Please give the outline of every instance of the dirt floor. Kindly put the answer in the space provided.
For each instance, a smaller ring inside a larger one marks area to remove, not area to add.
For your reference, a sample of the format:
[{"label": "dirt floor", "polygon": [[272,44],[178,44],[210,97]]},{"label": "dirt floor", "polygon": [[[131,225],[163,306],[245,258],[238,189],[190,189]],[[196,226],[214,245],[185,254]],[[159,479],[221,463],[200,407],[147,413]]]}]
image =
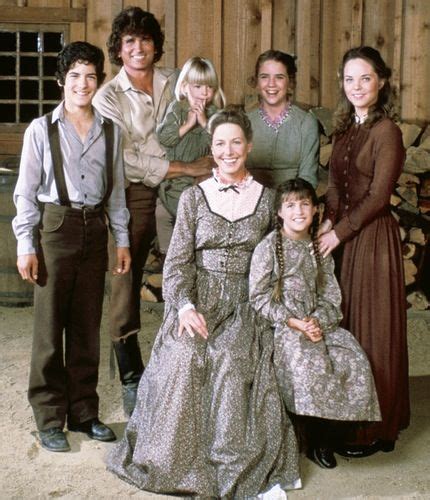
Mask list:
[{"label": "dirt floor", "polygon": [[[0,405],[0,499],[47,499],[51,498],[82,499],[168,498],[146,493],[126,484],[105,470],[104,459],[112,444],[89,440],[84,434],[68,433],[72,449],[70,453],[51,453],[41,448],[35,437],[35,424],[26,396],[32,329],[32,308],[0,308],[0,386],[1,390]],[[410,343],[412,419],[411,426],[403,432],[394,452],[386,454],[380,453],[366,459],[348,460],[338,456],[338,468],[324,471],[302,456],[302,490],[289,493],[289,499],[430,499],[430,330],[419,318],[413,321],[409,338]],[[109,378],[109,340],[106,330],[107,316],[105,311],[102,328],[102,353],[99,390],[101,403],[100,416],[120,437],[125,425],[125,419],[122,413],[119,382]],[[149,354],[151,343],[161,319],[154,313],[143,312],[144,332],[139,335],[146,359]]]}]

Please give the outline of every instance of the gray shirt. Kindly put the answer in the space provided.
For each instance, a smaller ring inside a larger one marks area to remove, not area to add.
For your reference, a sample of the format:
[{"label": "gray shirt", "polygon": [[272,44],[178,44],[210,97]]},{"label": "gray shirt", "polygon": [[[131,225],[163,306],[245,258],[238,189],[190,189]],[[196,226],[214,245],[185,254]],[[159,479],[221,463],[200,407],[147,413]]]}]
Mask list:
[{"label": "gray shirt", "polygon": [[[43,116],[32,121],[25,132],[18,179],[13,198],[18,212],[12,223],[14,232],[18,242],[17,255],[36,253],[36,242],[35,233],[41,217],[38,202],[60,204],[54,177],[52,158],[47,129],[46,118]],[[72,124],[65,119],[63,102],[53,111],[52,122],[58,121],[59,132],[65,178],[69,198],[73,207],[94,206],[99,204],[103,199],[107,186],[105,139],[102,125],[103,117],[95,110],[94,122],[83,143]],[[129,247],[128,228],[129,215],[125,202],[124,177],[119,128],[114,126],[113,189],[106,206],[110,227],[117,246]]]}]

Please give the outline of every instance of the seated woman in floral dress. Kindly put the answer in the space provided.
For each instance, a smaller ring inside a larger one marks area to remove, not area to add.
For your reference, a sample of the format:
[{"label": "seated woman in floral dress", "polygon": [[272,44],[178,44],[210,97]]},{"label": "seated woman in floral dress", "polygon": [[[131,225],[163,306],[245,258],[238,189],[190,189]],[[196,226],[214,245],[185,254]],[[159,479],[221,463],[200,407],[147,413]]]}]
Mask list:
[{"label": "seated woman in floral dress", "polygon": [[272,362],[273,336],[271,330],[259,322],[248,301],[248,276],[252,251],[270,227],[273,193],[252,179],[245,167],[246,157],[251,148],[252,130],[247,116],[235,107],[214,114],[209,124],[212,140],[212,152],[217,166],[212,177],[186,190],[181,197],[174,231],[165,262],[163,290],[165,313],[150,359],[139,386],[137,403],[122,440],[108,457],[108,468],[121,478],[144,490],[177,495],[239,498],[276,493],[278,498],[286,497],[284,489],[300,487],[297,446],[292,426],[284,410],[277,386]]}]

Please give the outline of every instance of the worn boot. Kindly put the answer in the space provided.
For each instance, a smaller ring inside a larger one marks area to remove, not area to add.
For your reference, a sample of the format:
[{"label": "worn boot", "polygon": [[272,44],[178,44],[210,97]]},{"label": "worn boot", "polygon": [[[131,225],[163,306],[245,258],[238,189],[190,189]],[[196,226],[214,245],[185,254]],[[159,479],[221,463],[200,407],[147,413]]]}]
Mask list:
[{"label": "worn boot", "polygon": [[123,340],[113,343],[114,349],[118,364],[121,383],[122,383],[122,393],[124,413],[129,417],[133,412],[136,402],[137,390],[140,378],[143,372],[144,368],[141,356],[137,334],[130,336]]}]

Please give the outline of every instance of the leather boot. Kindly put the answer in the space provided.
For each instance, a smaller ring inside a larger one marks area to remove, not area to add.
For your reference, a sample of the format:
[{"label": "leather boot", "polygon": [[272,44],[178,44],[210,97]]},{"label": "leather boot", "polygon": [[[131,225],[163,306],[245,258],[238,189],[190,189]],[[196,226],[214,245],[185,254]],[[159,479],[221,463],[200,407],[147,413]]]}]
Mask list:
[{"label": "leather boot", "polygon": [[132,414],[136,401],[138,383],[142,374],[144,369],[137,334],[130,336],[123,340],[113,343],[114,349],[118,364],[120,378],[122,385],[123,408],[126,415],[129,416]]}]

